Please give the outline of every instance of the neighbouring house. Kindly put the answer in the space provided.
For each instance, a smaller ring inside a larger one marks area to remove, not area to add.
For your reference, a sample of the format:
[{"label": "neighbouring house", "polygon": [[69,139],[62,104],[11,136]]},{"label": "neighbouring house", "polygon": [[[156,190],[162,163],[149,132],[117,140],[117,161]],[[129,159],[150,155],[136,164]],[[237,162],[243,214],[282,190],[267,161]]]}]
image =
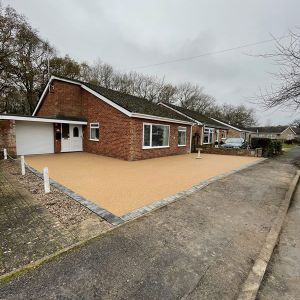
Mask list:
[{"label": "neighbouring house", "polygon": [[159,103],[160,105],[165,107],[187,118],[194,123],[192,126],[192,144],[191,148],[194,153],[200,146],[207,146],[218,145],[222,140],[226,138],[229,128],[223,124],[212,119],[198,112],[188,109],[171,104],[167,103]]},{"label": "neighbouring house", "polygon": [[215,121],[227,127],[228,127],[227,139],[228,138],[242,138],[249,143],[250,143],[250,139],[251,135],[253,132],[250,130],[243,127],[237,125],[233,125],[217,119],[213,118],[211,118]]},{"label": "neighbouring house", "polygon": [[152,103],[148,100],[119,92],[80,81],[52,76],[39,100],[35,110],[32,116],[18,116],[4,114],[0,115],[0,147],[8,149],[10,153],[20,155],[82,151],[128,160],[136,160],[178,154],[183,154],[191,152],[191,132],[193,123],[191,119],[164,106]]},{"label": "neighbouring house", "polygon": [[287,141],[294,140],[296,137],[296,133],[292,127],[288,126],[269,126],[267,127],[252,127],[248,129],[252,131],[251,137],[269,138],[283,141]]},{"label": "neighbouring house", "polygon": [[300,127],[292,127],[292,130],[296,133],[295,140],[298,142],[300,142]]}]

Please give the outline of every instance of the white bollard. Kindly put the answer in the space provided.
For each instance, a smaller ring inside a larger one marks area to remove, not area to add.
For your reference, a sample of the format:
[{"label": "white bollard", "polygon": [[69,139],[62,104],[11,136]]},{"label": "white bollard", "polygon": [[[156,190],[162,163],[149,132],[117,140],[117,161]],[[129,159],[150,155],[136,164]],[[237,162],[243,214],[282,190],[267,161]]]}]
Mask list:
[{"label": "white bollard", "polygon": [[22,175],[25,175],[25,163],[24,156],[21,156],[21,171]]},{"label": "white bollard", "polygon": [[200,148],[198,150],[198,154],[196,158],[199,159],[203,158],[201,157]]},{"label": "white bollard", "polygon": [[44,190],[46,194],[50,192],[50,188],[49,175],[48,169],[46,166],[43,170],[44,184]]},{"label": "white bollard", "polygon": [[7,149],[3,149],[4,155],[4,160],[7,160]]}]

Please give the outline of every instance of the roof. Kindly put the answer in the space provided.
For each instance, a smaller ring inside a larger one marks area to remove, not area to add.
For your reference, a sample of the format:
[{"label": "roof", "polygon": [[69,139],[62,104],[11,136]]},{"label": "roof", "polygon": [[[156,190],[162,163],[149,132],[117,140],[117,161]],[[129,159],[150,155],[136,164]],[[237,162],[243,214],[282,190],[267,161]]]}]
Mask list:
[{"label": "roof", "polygon": [[228,129],[228,127],[224,125],[219,122],[217,122],[214,120],[198,112],[185,108],[171,104],[167,103],[161,103],[162,106],[165,106],[170,108],[171,110],[175,110],[184,115],[202,124],[213,127],[224,129]]},{"label": "roof", "polygon": [[218,122],[228,127],[241,132],[243,131],[248,132],[252,132],[251,130],[247,129],[246,128],[239,125],[234,124],[230,124],[222,120],[217,120],[219,119],[211,118],[214,120],[217,122]]},{"label": "roof", "polygon": [[[276,133],[280,134],[281,133],[288,128],[291,128],[288,126],[267,126],[263,127],[252,127],[248,129],[254,131],[252,132],[267,133]],[[293,130],[292,128],[291,130]]]},{"label": "roof", "polygon": [[297,135],[300,134],[300,127],[292,127],[293,130]]},{"label": "roof", "polygon": [[125,114],[130,117],[144,118],[151,119],[156,119],[164,121],[183,123],[190,124],[192,123],[190,119],[177,113],[150,101],[144,98],[137,97],[132,95],[110,89],[85,82],[77,80],[60,77],[52,76],[49,81],[38,103],[33,115],[35,115],[38,110],[47,91],[50,83],[54,80],[58,80],[79,85],[84,89],[93,94],[100,99],[114,107]]},{"label": "roof", "polygon": [[72,124],[85,125],[87,124],[87,120],[83,118],[74,118],[58,117],[60,116],[54,117],[47,117],[29,116],[10,114],[0,114],[0,120],[7,120],[26,121],[36,122],[53,123],[63,123]]}]

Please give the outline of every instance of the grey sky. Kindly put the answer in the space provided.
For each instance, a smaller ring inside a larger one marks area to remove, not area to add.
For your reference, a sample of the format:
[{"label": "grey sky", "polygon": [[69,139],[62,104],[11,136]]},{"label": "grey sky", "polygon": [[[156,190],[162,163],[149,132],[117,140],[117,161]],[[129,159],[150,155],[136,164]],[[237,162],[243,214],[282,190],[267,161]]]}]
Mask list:
[{"label": "grey sky", "polygon": [[[243,103],[251,106],[246,100],[259,92],[259,87],[264,88],[272,83],[273,79],[269,72],[275,72],[277,68],[272,62],[249,54],[258,54],[274,51],[274,43],[268,43],[228,52],[180,62],[147,68],[135,68],[142,66],[184,57],[193,56],[208,52],[212,52],[269,39],[270,33],[277,37],[286,35],[288,30],[300,26],[300,0],[294,0],[151,0],[112,0],[108,1],[94,0],[2,0],[4,5],[9,4],[19,12],[25,14],[33,27],[38,29],[42,37],[50,41],[59,51],[61,55],[68,54],[77,60],[92,62],[99,58],[121,71],[135,70],[147,74],[162,76],[168,81],[175,83],[190,81],[204,86],[206,92],[216,97],[217,101],[236,104]],[[294,112],[283,112],[276,110],[264,112],[255,106],[261,126],[267,123],[276,124],[285,124],[300,116]]]}]

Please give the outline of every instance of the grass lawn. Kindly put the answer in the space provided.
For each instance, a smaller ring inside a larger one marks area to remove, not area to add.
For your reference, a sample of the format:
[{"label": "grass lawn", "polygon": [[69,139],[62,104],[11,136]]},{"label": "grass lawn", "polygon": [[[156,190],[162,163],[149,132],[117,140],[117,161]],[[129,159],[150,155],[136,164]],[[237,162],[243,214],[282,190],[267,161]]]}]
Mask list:
[{"label": "grass lawn", "polygon": [[284,143],[282,146],[282,150],[284,151],[288,151],[297,146],[297,144],[288,144]]}]

